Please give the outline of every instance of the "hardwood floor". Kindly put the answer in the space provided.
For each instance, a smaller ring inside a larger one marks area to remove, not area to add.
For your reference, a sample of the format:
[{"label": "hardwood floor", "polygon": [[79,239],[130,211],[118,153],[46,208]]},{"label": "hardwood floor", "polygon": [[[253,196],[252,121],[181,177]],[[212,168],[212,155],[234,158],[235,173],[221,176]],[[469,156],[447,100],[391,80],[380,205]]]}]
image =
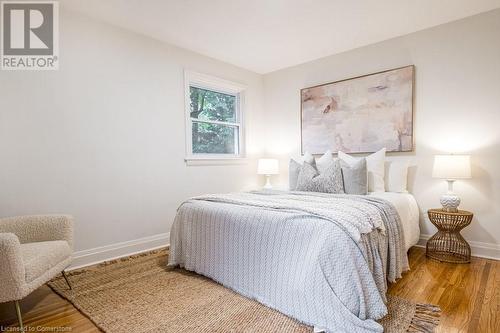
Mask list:
[{"label": "hardwood floor", "polygon": [[500,261],[473,257],[470,264],[454,264],[442,263],[425,257],[425,250],[420,248],[411,248],[410,253],[410,263],[411,271],[405,274],[402,279],[390,287],[389,293],[419,302],[436,304],[440,306],[442,310],[441,322],[436,332],[500,332]]},{"label": "hardwood floor", "polygon": [[[500,261],[477,258],[473,258],[471,264],[462,265],[442,263],[426,258],[424,249],[418,248],[412,248],[409,254],[411,271],[405,274],[402,279],[390,287],[390,294],[396,295],[423,303],[431,303],[439,305],[442,310],[441,322],[436,332],[500,332]],[[100,332],[91,322],[70,304],[51,291],[49,287],[43,286],[21,302],[25,324],[34,328],[32,332]],[[7,326],[17,324],[13,302],[0,304],[0,332],[8,331]],[[47,330],[48,326],[58,328],[53,330]]]}]

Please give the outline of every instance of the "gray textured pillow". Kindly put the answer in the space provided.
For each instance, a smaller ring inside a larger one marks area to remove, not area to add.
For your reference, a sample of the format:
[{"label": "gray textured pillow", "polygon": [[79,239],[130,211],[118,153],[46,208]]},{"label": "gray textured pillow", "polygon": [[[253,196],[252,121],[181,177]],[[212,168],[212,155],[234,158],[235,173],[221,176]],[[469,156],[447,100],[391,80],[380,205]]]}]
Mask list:
[{"label": "gray textured pillow", "polygon": [[323,173],[319,174],[317,169],[312,165],[308,163],[302,163],[297,181],[296,191],[302,191],[319,192],[340,194],[344,192],[342,181],[342,176],[340,164],[338,160],[335,160]]},{"label": "gray textured pillow", "polygon": [[291,191],[296,190],[298,177],[302,166],[304,163],[308,163],[314,167],[315,167],[315,161],[311,154],[309,159],[309,156],[305,154],[304,159],[308,159],[306,161],[302,163],[302,164],[293,159],[290,159],[289,166],[289,188]]},{"label": "gray textured pillow", "polygon": [[342,173],[343,183],[344,190],[346,194],[365,195],[367,194],[368,186],[368,176],[366,159],[362,158],[353,165],[351,166],[342,160],[340,161]]},{"label": "gray textured pillow", "polygon": [[294,160],[295,159],[290,159],[289,166],[289,189],[292,191],[296,189],[297,185],[298,176],[300,172],[301,164]]}]

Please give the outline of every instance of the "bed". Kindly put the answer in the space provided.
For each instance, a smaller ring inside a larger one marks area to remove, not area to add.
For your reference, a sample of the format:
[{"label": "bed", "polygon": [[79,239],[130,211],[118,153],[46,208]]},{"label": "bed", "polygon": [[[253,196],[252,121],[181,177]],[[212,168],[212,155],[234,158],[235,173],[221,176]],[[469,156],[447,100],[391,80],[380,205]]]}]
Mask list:
[{"label": "bed", "polygon": [[178,210],[170,235],[170,252],[168,266],[179,266],[206,276],[241,294],[277,310],[317,329],[329,332],[382,332],[382,326],[375,321],[388,313],[385,305],[388,282],[395,282],[408,267],[407,250],[418,241],[418,208],[412,194],[378,193],[362,196],[329,194],[308,192],[257,191],[253,192],[200,196],[184,202]]}]

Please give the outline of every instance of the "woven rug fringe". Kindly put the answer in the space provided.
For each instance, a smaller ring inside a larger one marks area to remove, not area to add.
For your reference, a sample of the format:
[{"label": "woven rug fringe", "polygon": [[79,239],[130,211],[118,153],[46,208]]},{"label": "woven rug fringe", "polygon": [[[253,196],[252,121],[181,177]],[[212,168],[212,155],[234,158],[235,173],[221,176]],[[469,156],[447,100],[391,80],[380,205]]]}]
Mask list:
[{"label": "woven rug fringe", "polygon": [[407,332],[414,333],[432,333],[437,325],[439,324],[439,319],[441,311],[439,307],[434,305],[428,304],[416,304],[415,316],[413,318]]}]

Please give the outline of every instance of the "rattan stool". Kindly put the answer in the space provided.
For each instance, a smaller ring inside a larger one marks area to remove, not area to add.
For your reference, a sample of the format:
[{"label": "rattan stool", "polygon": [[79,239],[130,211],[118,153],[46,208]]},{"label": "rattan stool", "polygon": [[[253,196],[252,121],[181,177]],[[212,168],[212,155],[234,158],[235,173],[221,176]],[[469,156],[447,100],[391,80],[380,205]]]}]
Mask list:
[{"label": "rattan stool", "polygon": [[471,250],[469,245],[461,235],[460,230],[470,224],[473,217],[473,213],[467,211],[447,212],[440,209],[430,209],[428,212],[429,220],[437,227],[438,232],[427,241],[426,250],[426,255],[431,258],[444,262],[459,263],[470,263]]}]

